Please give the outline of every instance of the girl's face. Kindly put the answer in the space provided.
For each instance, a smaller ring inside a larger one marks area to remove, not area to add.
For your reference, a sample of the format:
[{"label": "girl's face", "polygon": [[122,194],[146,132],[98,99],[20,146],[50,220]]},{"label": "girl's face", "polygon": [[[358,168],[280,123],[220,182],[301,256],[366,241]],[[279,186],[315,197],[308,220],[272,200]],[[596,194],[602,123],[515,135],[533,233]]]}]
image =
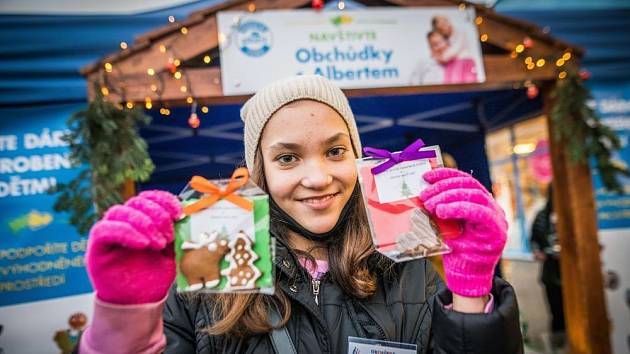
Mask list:
[{"label": "girl's face", "polygon": [[434,32],[428,37],[429,44],[432,54],[433,57],[439,57],[448,47],[448,43],[444,36],[442,35],[438,32]]},{"label": "girl's face", "polygon": [[330,231],[335,225],[345,204],[349,199],[355,186],[357,175],[351,141],[345,121],[335,110],[325,104],[310,100],[301,100],[289,104],[278,110],[267,123],[263,131],[260,142],[268,191],[276,203],[297,222],[311,232],[320,233]]}]

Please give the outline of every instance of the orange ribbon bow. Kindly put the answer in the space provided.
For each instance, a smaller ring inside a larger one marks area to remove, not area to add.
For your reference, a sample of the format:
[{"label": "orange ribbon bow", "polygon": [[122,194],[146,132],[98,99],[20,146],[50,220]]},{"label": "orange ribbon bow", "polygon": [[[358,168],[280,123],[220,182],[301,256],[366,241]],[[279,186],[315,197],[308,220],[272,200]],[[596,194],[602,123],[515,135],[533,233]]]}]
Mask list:
[{"label": "orange ribbon bow", "polygon": [[211,206],[219,200],[224,199],[248,211],[253,210],[253,204],[250,200],[238,195],[232,193],[245,185],[249,177],[248,170],[242,167],[235,170],[226,188],[222,190],[217,186],[203,177],[199,176],[193,176],[189,184],[192,188],[199,192],[207,194],[207,196],[185,207],[184,210],[185,215],[190,215]]}]

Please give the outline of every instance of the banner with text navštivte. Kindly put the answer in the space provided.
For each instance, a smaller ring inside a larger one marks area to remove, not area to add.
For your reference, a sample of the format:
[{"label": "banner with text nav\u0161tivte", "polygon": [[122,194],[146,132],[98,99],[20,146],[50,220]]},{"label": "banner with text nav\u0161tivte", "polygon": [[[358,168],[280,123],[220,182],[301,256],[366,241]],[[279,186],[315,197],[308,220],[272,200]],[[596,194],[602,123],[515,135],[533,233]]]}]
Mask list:
[{"label": "banner with text nav\u0161tivte", "polygon": [[217,13],[223,90],[225,95],[250,94],[276,79],[294,75],[315,74],[324,76],[336,82],[341,88],[365,88],[470,83],[486,81],[477,29],[474,23],[475,15],[474,9],[464,9],[445,7],[425,8],[372,8],[359,10],[329,11],[318,11],[306,9],[261,11],[253,13],[245,12],[221,12]]}]

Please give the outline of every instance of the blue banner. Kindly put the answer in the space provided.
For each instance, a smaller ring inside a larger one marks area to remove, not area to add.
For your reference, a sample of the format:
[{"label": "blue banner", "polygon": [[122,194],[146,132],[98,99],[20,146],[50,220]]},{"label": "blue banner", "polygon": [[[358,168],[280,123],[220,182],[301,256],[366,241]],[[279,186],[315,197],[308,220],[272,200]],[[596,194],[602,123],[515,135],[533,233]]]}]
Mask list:
[{"label": "blue banner", "polygon": [[[593,105],[604,123],[613,129],[618,134],[623,148],[612,156],[613,162],[627,167],[630,163],[630,147],[627,142],[630,137],[630,84],[620,85],[594,86],[592,90],[594,100]],[[598,224],[600,229],[617,229],[630,227],[630,178],[620,177],[619,179],[625,191],[625,195],[618,195],[605,190],[596,170],[593,170],[593,176],[597,207]]]},{"label": "blue banner", "polygon": [[53,207],[56,197],[47,194],[47,189],[58,183],[66,183],[73,179],[81,169],[72,167],[69,158],[69,148],[60,138],[66,131],[65,121],[73,113],[83,108],[83,105],[65,104],[34,108],[0,109],[0,211],[0,306],[4,306],[90,292],[91,286],[85,270],[84,255],[87,244],[87,238],[78,234],[68,222],[68,215],[54,212]]}]

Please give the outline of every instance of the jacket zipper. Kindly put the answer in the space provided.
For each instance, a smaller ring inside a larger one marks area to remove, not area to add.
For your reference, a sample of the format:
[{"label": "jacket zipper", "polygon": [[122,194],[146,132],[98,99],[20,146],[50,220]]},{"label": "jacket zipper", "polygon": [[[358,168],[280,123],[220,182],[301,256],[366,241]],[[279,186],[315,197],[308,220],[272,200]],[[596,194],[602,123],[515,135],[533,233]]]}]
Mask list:
[{"label": "jacket zipper", "polygon": [[385,331],[381,325],[372,314],[370,310],[363,303],[359,301],[356,301],[357,305],[358,303],[368,315],[368,316],[376,326],[382,336],[381,339],[386,341],[390,340],[386,334]]},{"label": "jacket zipper", "polygon": [[320,280],[314,279],[312,279],[312,289],[314,297],[315,302],[318,306],[319,305],[319,301],[318,297],[320,292]]}]

